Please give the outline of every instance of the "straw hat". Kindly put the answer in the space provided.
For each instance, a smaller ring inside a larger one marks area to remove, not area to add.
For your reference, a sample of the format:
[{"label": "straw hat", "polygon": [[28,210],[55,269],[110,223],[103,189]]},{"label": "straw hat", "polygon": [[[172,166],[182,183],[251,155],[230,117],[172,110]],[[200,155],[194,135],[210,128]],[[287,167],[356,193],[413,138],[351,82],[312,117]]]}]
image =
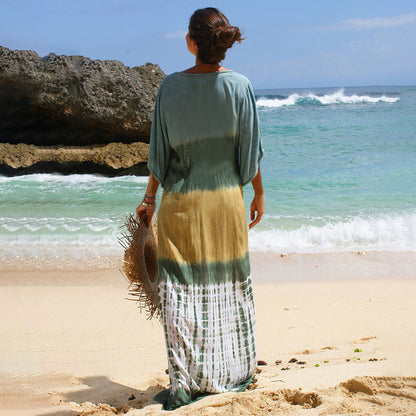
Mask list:
[{"label": "straw hat", "polygon": [[138,304],[141,312],[144,309],[149,319],[160,316],[159,302],[157,280],[157,233],[154,223],[147,228],[144,219],[138,220],[131,214],[127,217],[124,225],[126,229],[119,241],[125,250],[123,265],[121,270],[130,283],[128,289],[129,293]]}]

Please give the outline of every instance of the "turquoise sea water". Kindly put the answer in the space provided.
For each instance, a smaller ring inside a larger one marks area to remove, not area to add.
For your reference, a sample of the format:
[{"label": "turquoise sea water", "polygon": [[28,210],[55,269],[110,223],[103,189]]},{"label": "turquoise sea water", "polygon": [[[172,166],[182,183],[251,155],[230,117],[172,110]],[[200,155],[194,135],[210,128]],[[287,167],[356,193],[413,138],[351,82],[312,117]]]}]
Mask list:
[{"label": "turquoise sea water", "polygon": [[[340,89],[264,90],[256,92],[263,133],[265,156],[261,164],[266,198],[266,213],[262,222],[248,234],[251,250],[269,250],[279,252],[304,252],[366,250],[416,250],[416,87],[360,87]],[[117,265],[123,251],[117,241],[124,216],[135,209],[143,194],[147,178],[127,176],[111,178],[89,175],[68,175],[37,174],[10,178],[0,176],[0,269],[30,266],[34,268],[61,267],[104,267]],[[253,193],[248,185],[245,189],[247,210]]]}]

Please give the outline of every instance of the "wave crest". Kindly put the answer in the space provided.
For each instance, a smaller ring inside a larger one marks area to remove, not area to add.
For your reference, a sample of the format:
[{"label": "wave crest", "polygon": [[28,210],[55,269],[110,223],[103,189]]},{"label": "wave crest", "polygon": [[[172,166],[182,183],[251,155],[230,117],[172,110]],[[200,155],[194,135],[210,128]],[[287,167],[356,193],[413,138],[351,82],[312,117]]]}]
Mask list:
[{"label": "wave crest", "polygon": [[260,231],[252,230],[249,234],[249,245],[251,250],[258,251],[271,251],[278,252],[282,251],[297,252],[322,252],[364,250],[412,251],[416,250],[416,213],[405,213],[394,215],[388,215],[364,218],[356,217],[343,221],[328,221],[321,226],[311,225],[303,225],[298,228],[289,230],[281,228]]},{"label": "wave crest", "polygon": [[312,93],[302,94],[295,93],[290,95],[286,98],[259,98],[256,102],[258,107],[265,107],[274,108],[286,106],[301,105],[320,105],[343,104],[380,103],[378,102],[395,103],[399,101],[400,97],[391,97],[384,95],[379,96],[361,95],[345,95],[345,89],[341,89],[331,94],[317,95]]}]

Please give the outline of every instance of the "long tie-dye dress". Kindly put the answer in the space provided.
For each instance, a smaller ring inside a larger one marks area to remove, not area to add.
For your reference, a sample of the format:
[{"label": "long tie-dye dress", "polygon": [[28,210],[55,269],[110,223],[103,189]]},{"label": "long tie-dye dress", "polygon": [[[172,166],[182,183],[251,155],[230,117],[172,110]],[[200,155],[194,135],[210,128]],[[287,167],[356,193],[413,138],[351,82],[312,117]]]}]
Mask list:
[{"label": "long tie-dye dress", "polygon": [[155,105],[149,152],[148,167],[164,189],[157,217],[158,237],[158,279],[160,303],[167,350],[170,385],[164,405],[165,409],[173,409],[189,403],[202,394],[244,389],[256,370],[255,319],[248,250],[247,221],[243,197],[243,186],[251,181],[257,172],[259,161],[263,153],[260,129],[253,90],[249,80],[235,71],[227,70],[219,72],[203,74],[175,73],[165,78],[160,87]]}]

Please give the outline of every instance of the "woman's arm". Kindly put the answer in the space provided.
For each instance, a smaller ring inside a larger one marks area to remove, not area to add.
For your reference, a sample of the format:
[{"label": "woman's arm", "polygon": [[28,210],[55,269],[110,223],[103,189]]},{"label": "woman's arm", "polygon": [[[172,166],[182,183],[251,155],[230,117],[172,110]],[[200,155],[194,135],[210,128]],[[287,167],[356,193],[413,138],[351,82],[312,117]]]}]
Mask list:
[{"label": "woman's arm", "polygon": [[[250,229],[260,222],[264,212],[264,194],[262,182],[260,166],[259,165],[258,171],[256,175],[251,182],[253,187],[254,193],[254,197],[252,202],[250,206],[250,216],[252,221],[249,225]],[[257,211],[257,216],[256,214]]]},{"label": "woman's arm", "polygon": [[144,197],[142,201],[136,209],[137,218],[145,217],[146,225],[148,226],[151,224],[152,218],[154,214],[156,206],[155,201],[155,196],[159,186],[159,183],[152,173],[150,173],[147,188]]}]

